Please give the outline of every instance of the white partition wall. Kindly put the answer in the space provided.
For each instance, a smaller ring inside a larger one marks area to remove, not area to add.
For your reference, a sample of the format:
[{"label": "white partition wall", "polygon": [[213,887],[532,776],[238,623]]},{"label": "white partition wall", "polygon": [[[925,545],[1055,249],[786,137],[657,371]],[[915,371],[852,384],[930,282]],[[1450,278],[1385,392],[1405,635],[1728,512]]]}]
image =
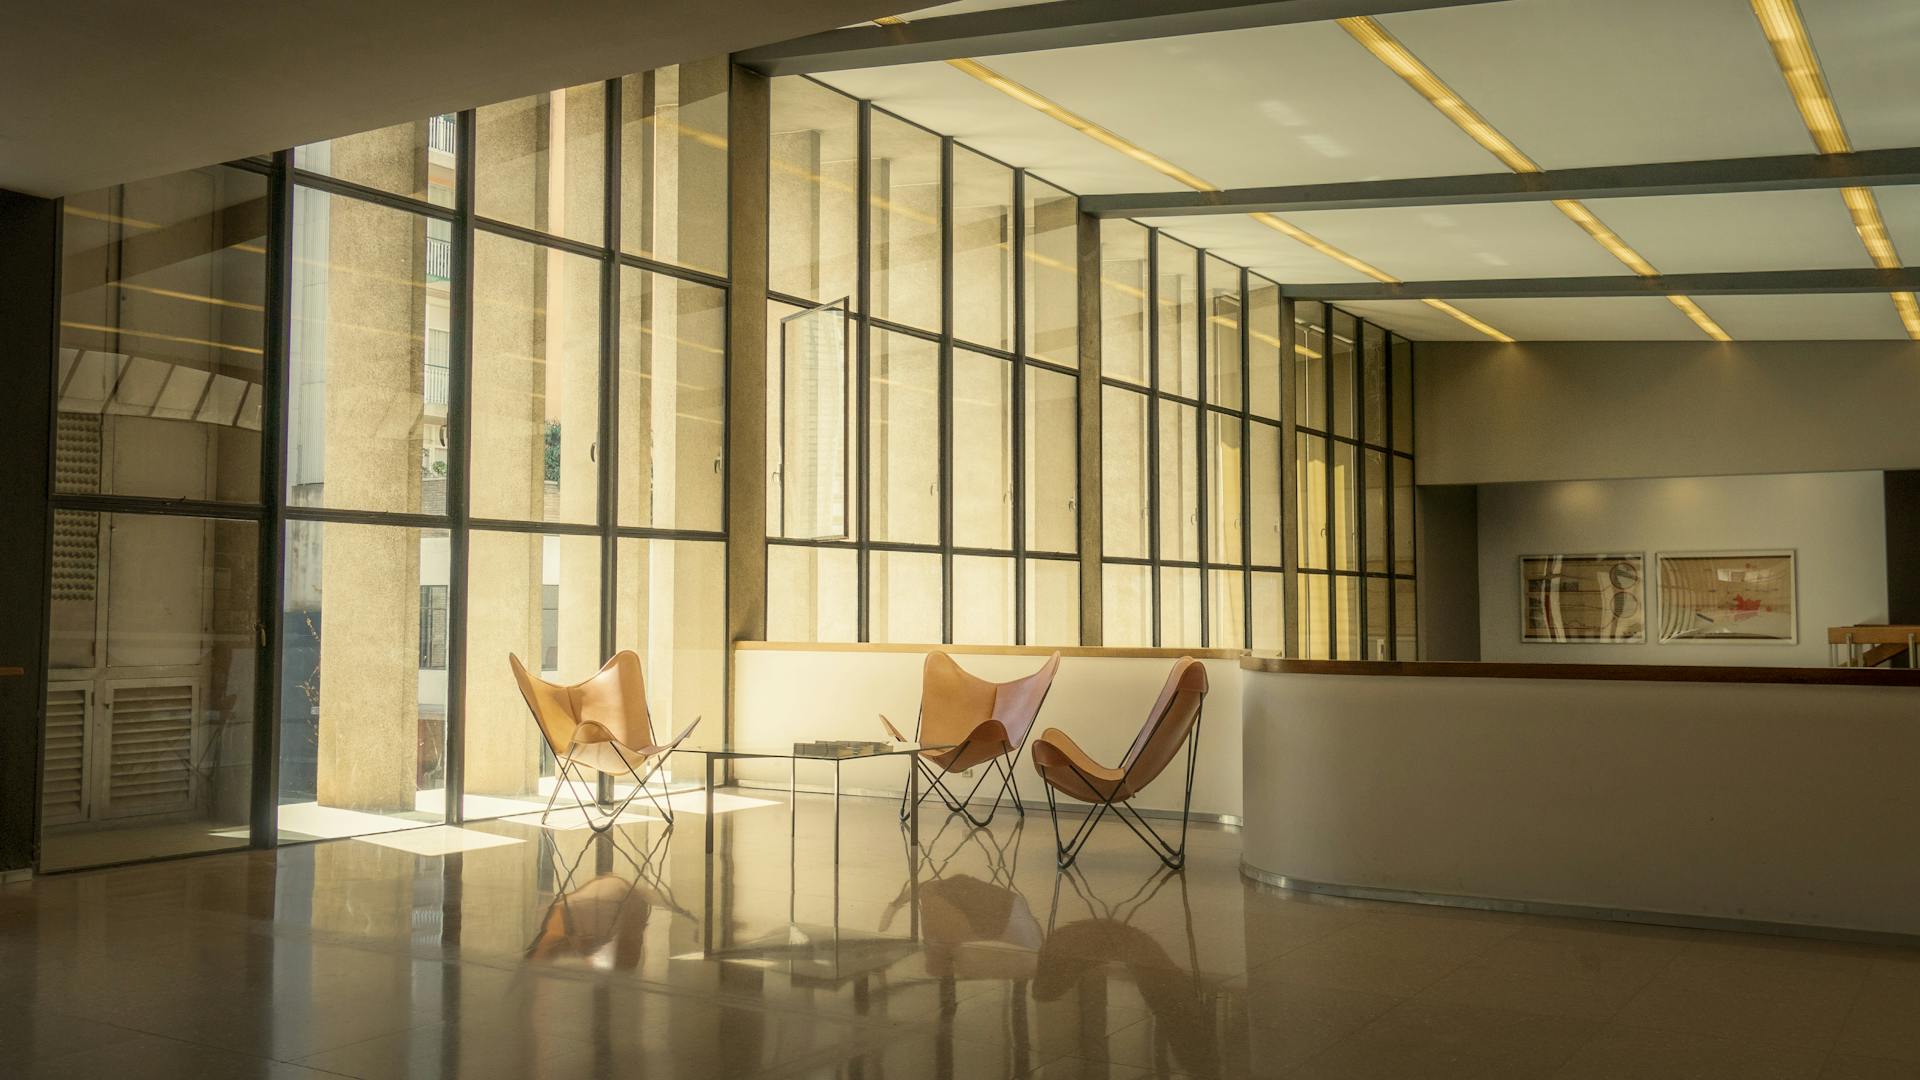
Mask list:
[{"label": "white partition wall", "polygon": [[[883,713],[911,737],[919,703],[922,670],[928,646],[849,646],[740,643],[734,653],[734,745],[778,747],[814,739],[884,739]],[[1098,761],[1117,764],[1133,740],[1179,653],[1174,651],[1067,649],[1033,735],[1053,726],[1065,730]],[[1194,650],[1205,662],[1210,684],[1200,727],[1193,800],[1194,813],[1237,821],[1241,814],[1241,669],[1230,653]],[[992,681],[1007,681],[1036,670],[1051,650],[944,646],[966,670]],[[865,794],[899,794],[907,774],[901,758],[843,765],[843,790]],[[1141,809],[1179,812],[1184,791],[1184,756],[1147,789],[1136,803]],[[743,784],[785,786],[789,769],[784,761],[742,760],[735,764],[735,779]],[[1018,788],[1030,811],[1045,814],[1045,794],[1028,756],[1022,753],[1016,772]],[[830,765],[801,762],[798,784],[817,791],[833,783]],[[990,798],[990,784],[976,798]]]}]

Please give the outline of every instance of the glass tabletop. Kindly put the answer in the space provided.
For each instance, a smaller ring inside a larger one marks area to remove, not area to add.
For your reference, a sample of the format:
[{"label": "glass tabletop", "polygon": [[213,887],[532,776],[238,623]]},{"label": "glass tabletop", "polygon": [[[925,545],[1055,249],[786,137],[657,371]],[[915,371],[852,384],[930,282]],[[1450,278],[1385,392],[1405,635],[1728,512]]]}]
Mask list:
[{"label": "glass tabletop", "polygon": [[855,760],[916,753],[926,750],[944,750],[953,748],[953,744],[852,740],[820,740],[816,741],[800,741],[788,744],[757,744],[716,747],[680,747],[675,752],[707,755],[711,757],[796,759],[809,760]]}]

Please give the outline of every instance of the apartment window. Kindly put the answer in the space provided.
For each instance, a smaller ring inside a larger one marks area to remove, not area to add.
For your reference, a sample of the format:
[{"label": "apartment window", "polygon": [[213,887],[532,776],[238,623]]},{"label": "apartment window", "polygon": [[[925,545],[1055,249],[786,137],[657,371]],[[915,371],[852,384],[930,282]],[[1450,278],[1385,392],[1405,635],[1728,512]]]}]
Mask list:
[{"label": "apartment window", "polygon": [[447,666],[448,618],[448,586],[441,585],[422,585],[420,591],[420,669],[443,671]]}]

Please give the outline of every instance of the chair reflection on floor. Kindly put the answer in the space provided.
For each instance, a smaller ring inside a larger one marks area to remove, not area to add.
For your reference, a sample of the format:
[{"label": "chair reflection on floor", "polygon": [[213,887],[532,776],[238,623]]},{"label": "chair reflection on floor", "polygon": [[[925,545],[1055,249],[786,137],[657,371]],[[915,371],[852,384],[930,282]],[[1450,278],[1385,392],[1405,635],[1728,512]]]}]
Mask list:
[{"label": "chair reflection on floor", "polygon": [[[554,965],[576,959],[596,968],[626,970],[638,969],[644,953],[644,936],[654,911],[695,917],[676,901],[655,860],[667,843],[670,831],[662,828],[644,849],[624,829],[593,833],[569,862],[554,831],[542,829],[542,861],[559,879],[553,890],[555,895],[524,954],[530,961]],[[575,882],[590,855],[595,863],[593,876],[577,886]],[[615,869],[614,855],[625,861],[627,870]]]}]

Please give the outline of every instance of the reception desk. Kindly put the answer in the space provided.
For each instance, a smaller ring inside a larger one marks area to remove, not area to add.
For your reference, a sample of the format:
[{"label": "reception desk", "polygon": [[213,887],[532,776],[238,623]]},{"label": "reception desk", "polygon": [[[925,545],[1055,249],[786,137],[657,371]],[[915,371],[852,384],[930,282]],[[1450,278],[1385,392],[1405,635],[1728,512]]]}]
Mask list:
[{"label": "reception desk", "polygon": [[1432,903],[1830,936],[1920,940],[1920,671],[1301,661],[1249,657],[1243,660],[1244,873],[1251,878],[1300,889]]}]

